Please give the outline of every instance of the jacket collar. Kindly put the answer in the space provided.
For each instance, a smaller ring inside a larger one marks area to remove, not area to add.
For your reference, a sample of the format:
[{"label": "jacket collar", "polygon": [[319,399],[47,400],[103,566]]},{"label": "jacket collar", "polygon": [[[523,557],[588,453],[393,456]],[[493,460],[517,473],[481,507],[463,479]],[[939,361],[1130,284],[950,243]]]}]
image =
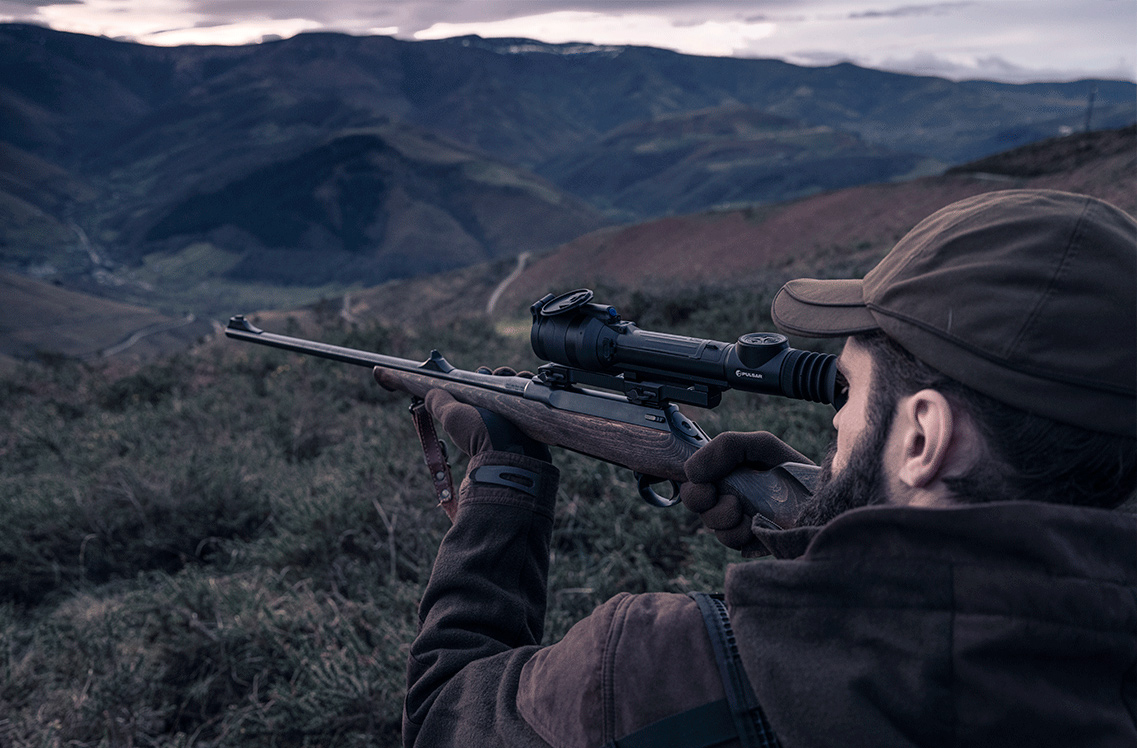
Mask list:
[{"label": "jacket collar", "polygon": [[1120,511],[1029,501],[1016,501],[958,505],[944,508],[921,508],[885,505],[868,506],[845,512],[821,527],[806,527],[777,530],[753,527],[756,540],[743,554],[748,557],[771,555],[776,559],[819,558],[833,554],[904,555],[951,555],[964,546],[981,555],[984,548],[1003,554],[1010,552],[1022,562],[1032,562],[1058,568],[1077,568],[1087,575],[1100,578],[1122,577],[1130,584],[1137,575],[1137,515]]}]

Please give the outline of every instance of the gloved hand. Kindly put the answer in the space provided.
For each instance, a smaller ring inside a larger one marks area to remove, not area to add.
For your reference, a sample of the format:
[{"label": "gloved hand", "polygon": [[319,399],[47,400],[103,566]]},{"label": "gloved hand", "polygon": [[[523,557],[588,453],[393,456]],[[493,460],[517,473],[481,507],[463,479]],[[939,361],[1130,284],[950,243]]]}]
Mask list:
[{"label": "gloved hand", "polygon": [[459,402],[444,389],[432,389],[424,397],[427,409],[439,422],[458,448],[471,457],[485,451],[500,451],[520,454],[551,463],[551,455],[548,446],[529,438],[508,420],[491,411]]},{"label": "gloved hand", "polygon": [[[428,411],[438,420],[459,449],[470,456],[486,451],[502,451],[520,454],[551,463],[551,455],[548,446],[528,437],[507,419],[487,409],[460,403],[443,390],[432,390],[425,398]],[[527,371],[517,372],[507,366],[491,370],[485,366],[477,368],[476,373],[532,378],[533,374]]]},{"label": "gloved hand", "polygon": [[741,466],[757,470],[768,470],[784,462],[814,463],[769,432],[745,432],[725,432],[718,435],[692,455],[685,463],[684,468],[688,481],[680,486],[680,499],[687,508],[699,514],[705,525],[714,531],[720,542],[734,549],[741,549],[753,539],[751,531],[751,518],[744,513],[741,500],[732,494],[719,493],[715,484]]}]

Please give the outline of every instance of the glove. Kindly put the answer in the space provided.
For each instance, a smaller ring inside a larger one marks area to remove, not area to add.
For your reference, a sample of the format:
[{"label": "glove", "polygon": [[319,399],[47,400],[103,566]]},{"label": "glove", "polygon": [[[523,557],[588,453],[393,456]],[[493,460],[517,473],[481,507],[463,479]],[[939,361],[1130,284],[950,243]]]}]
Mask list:
[{"label": "glove", "polygon": [[732,494],[719,493],[715,484],[741,466],[761,471],[770,469],[784,462],[814,463],[768,431],[748,433],[726,432],[718,435],[692,455],[685,463],[684,468],[688,481],[680,486],[680,499],[687,508],[699,514],[705,526],[713,530],[720,542],[729,547],[740,550],[753,540],[750,517],[745,514],[741,500]]},{"label": "glove", "polygon": [[[427,409],[440,423],[457,447],[470,457],[485,451],[502,451],[523,455],[551,463],[551,454],[547,446],[527,436],[508,420],[489,410],[459,402],[445,390],[435,389],[427,393],[425,399]],[[504,366],[491,372],[488,368],[482,367],[477,372],[502,376],[533,376],[527,372],[518,373]]]}]

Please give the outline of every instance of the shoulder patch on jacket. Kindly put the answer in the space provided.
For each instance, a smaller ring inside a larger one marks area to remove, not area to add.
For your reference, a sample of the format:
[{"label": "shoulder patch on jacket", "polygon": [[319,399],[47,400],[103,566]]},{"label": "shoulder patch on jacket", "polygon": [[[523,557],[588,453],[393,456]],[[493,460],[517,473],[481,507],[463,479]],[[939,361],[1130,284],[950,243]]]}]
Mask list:
[{"label": "shoulder patch on jacket", "polygon": [[632,595],[623,592],[597,608],[590,616],[575,624],[561,641],[540,651],[523,668],[517,699],[519,712],[538,734],[555,748],[589,748],[609,742],[668,716],[724,697],[722,685],[704,623],[695,601],[685,595],[668,593]]}]

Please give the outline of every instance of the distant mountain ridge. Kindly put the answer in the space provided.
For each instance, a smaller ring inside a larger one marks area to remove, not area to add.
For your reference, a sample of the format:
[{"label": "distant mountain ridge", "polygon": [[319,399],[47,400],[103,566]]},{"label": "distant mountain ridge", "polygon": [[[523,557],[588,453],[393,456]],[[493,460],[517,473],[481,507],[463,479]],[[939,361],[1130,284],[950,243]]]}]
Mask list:
[{"label": "distant mountain ridge", "polygon": [[[210,235],[215,243],[245,255],[230,271],[231,277],[288,283],[301,276],[309,283],[365,281],[437,272],[538,248],[552,247],[603,224],[596,211],[527,173],[458,148],[423,140],[418,133],[385,128],[345,132],[291,159],[274,162],[212,192],[195,194],[175,204],[161,220],[148,227],[139,244],[146,247],[188,236]],[[521,222],[528,228],[523,235],[515,228]]]},{"label": "distant mountain ridge", "polygon": [[[20,227],[0,218],[0,265],[9,269],[54,268],[70,279],[84,256],[100,259],[86,271],[122,273],[157,253],[176,255],[207,244],[221,278],[305,285],[348,278],[366,283],[551,247],[602,224],[808,195],[865,182],[888,181],[924,173],[1082,127],[1088,93],[1096,88],[1095,127],[1123,126],[1137,120],[1137,86],[1117,81],[1016,85],[907,76],[842,65],[808,69],[773,60],[694,57],[652,48],[545,44],[528,40],[463,38],[425,42],[319,33],[251,46],[157,48],[12,24],[0,26],[0,140],[15,157],[0,161],[0,203],[37,206]],[[44,163],[91,193],[51,204],[7,191],[27,163]],[[364,130],[383,133],[354,155],[345,154]],[[415,155],[386,147],[394,139],[414,146]],[[465,166],[441,166],[459,152]]]},{"label": "distant mountain ridge", "polygon": [[[960,167],[955,173],[891,184],[859,186],[763,207],[679,216],[597,230],[523,263],[502,258],[435,275],[392,281],[307,305],[276,302],[273,311],[255,297],[224,297],[224,315],[262,310],[255,316],[266,329],[287,330],[291,320],[313,329],[338,319],[353,325],[378,321],[392,326],[451,325],[460,318],[505,324],[521,338],[528,334],[524,318],[529,304],[546,293],[584,286],[604,289],[606,301],[649,289],[655,298],[662,292],[764,286],[822,268],[836,278],[861,274],[917,221],[950,202],[983,192],[1020,187],[1068,190],[1101,197],[1137,216],[1137,127],[1075,135],[1017,149]],[[187,348],[207,323],[87,296],[50,284],[0,273],[0,286],[13,310],[0,324],[0,368],[8,354],[26,358],[43,351],[72,356],[146,357]],[[192,258],[169,257],[162,261],[176,266]],[[485,311],[490,297],[498,299],[493,316]],[[201,259],[216,262],[216,256],[202,250]]]},{"label": "distant mountain ridge", "polygon": [[647,122],[632,122],[616,128],[600,140],[543,165],[539,173],[595,204],[630,217],[691,213],[713,207],[783,200],[866,182],[880,182],[942,170],[944,163],[912,153],[900,153],[864,142],[860,137],[825,126],[813,126],[748,107],[737,105],[661,116]]},{"label": "distant mountain ridge", "polygon": [[[1095,196],[1110,202],[1137,218],[1137,127],[1056,138],[963,165],[950,174],[887,184],[863,185],[761,207],[667,217],[627,226],[605,228],[579,238],[531,261],[499,295],[493,316],[500,320],[525,319],[529,304],[549,292],[562,292],[583,286],[606,290],[613,298],[646,289],[658,298],[662,290],[727,289],[774,284],[824,268],[829,277],[860,277],[904,234],[933,211],[971,195],[1006,189],[1054,189]],[[499,265],[495,275],[482,265],[433,277],[392,282],[351,295],[350,313],[357,319],[377,319],[390,324],[439,324],[461,317],[485,317],[485,302],[509,270]],[[412,298],[429,299],[410,316],[403,300]]]}]

